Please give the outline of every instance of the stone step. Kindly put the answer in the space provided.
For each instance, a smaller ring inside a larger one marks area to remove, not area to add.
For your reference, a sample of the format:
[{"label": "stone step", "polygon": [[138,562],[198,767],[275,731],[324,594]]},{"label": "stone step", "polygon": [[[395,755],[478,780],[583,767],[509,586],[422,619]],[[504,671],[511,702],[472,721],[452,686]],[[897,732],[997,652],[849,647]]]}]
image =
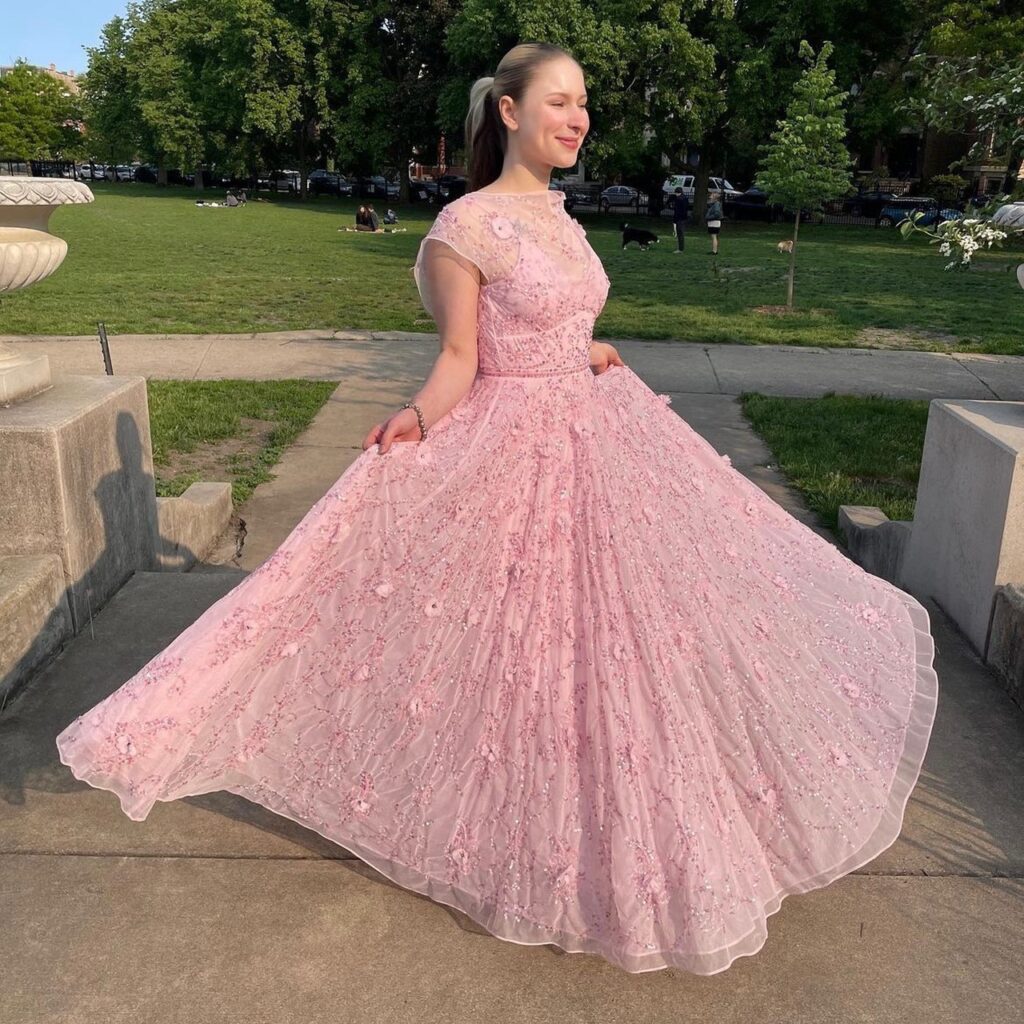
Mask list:
[{"label": "stone step", "polygon": [[72,635],[72,628],[61,558],[56,554],[0,556],[0,707],[10,695]]}]

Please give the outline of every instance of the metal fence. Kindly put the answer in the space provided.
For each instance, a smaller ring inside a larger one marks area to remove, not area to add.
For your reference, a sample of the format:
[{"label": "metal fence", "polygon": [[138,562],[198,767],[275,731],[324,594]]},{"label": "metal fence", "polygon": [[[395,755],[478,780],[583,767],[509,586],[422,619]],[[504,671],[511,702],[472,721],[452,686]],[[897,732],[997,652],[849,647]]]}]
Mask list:
[{"label": "metal fence", "polygon": [[74,178],[78,177],[76,165],[73,161],[53,160],[42,161],[38,160],[25,161],[20,159],[0,158],[0,175],[13,176],[51,177]]}]

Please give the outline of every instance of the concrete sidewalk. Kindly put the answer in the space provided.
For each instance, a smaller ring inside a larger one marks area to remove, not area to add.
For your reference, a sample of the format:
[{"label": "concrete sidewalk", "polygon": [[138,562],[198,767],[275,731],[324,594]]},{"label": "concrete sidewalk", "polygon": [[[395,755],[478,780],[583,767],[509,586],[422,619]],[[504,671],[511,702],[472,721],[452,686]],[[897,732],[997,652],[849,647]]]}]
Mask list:
[{"label": "concrete sidewalk", "polygon": [[[750,389],[776,395],[811,396],[830,390],[860,394],[873,393],[902,398],[1024,399],[1024,357],[849,348],[721,344],[611,339],[623,358],[652,388],[662,391],[734,395]],[[257,379],[291,378],[344,379],[356,373],[376,382],[422,382],[439,350],[436,334],[389,332],[312,330],[251,335],[116,335],[109,338],[115,374],[180,379],[252,378]],[[49,356],[55,372],[101,374],[105,371],[97,337],[42,337],[0,336],[18,349]]]},{"label": "concrete sidewalk", "polygon": [[[395,886],[332,843],[254,804],[222,792],[157,805],[143,824],[126,818],[112,795],[78,783],[57,759],[54,737],[70,720],[118,687],[266,557],[360,452],[363,434],[420,384],[438,346],[434,336],[385,336],[215,343],[178,365],[178,376],[203,376],[220,367],[222,376],[321,376],[329,358],[341,384],[308,429],[242,509],[249,531],[238,567],[209,564],[189,574],[136,574],[67,648],[0,714],[0,855],[4,869],[0,938],[7,952],[0,1020],[14,1024],[139,1024],[369,1024],[373,1023],[634,1024],[710,1020],[719,1024],[960,1023],[965,1015],[989,1024],[1018,1021],[1024,983],[1017,963],[1024,940],[1024,807],[1018,793],[1024,741],[1022,716],[938,608],[930,604],[940,683],[939,709],[927,758],[897,842],[874,861],[822,890],[788,898],[770,921],[765,948],[706,979],[669,970],[631,976],[594,957],[505,943],[484,933],[458,912]],[[925,381],[952,397],[1008,397],[1024,390],[1024,362],[996,356],[960,361],[924,354],[615,342],[624,359],[654,388],[673,394],[672,408],[793,514],[813,522],[739,412],[736,390],[805,394],[842,389],[839,365],[863,386],[876,382],[921,398]],[[114,346],[117,372],[171,376],[155,341]],[[64,364],[65,372],[102,372]]]}]

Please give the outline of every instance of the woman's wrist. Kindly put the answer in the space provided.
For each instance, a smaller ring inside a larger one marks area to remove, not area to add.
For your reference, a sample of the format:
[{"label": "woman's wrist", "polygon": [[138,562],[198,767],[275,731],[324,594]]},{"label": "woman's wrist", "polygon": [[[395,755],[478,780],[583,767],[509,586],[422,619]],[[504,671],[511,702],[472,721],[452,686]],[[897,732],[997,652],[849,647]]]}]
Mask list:
[{"label": "woman's wrist", "polygon": [[420,432],[420,439],[425,441],[428,431],[428,426],[425,415],[419,403],[414,400],[409,400],[401,407],[404,409],[411,409],[416,416],[418,425]]}]

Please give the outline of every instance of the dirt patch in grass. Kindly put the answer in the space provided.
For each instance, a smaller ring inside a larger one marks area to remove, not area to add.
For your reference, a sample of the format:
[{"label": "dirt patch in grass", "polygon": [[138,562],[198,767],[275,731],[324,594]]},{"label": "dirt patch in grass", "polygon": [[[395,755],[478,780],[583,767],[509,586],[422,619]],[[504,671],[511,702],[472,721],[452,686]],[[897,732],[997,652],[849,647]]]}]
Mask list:
[{"label": "dirt patch in grass", "polygon": [[804,315],[825,316],[832,316],[835,311],[831,309],[819,308],[815,308],[789,307],[785,305],[762,305],[753,307],[754,312],[770,316]]},{"label": "dirt patch in grass", "polygon": [[863,347],[889,349],[906,349],[911,350],[955,348],[966,340],[947,332],[910,327],[901,329],[873,328],[869,327],[860,329],[853,342]]},{"label": "dirt patch in grass", "polygon": [[241,460],[247,457],[255,457],[266,445],[276,426],[276,422],[242,416],[239,421],[240,435],[213,441],[204,442],[191,451],[171,451],[165,460],[159,464],[157,476],[161,479],[169,482],[185,475],[208,482],[231,480],[233,476],[232,469]]}]

